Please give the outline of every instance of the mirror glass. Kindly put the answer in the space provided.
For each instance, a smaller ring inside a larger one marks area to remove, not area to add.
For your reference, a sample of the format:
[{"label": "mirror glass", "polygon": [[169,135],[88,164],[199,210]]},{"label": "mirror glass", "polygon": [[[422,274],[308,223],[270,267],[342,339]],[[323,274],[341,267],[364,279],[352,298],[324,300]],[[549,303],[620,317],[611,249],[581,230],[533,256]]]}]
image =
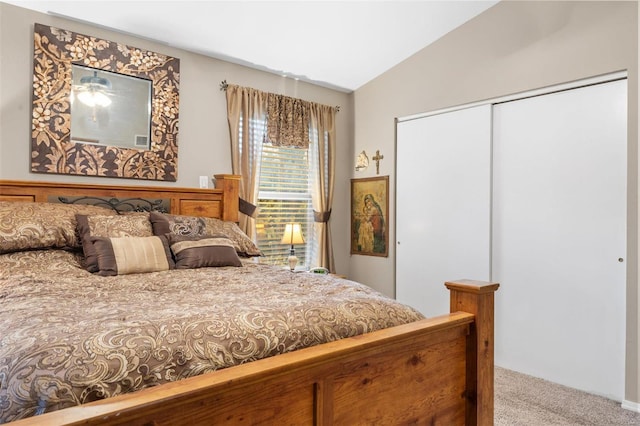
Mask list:
[{"label": "mirror glass", "polygon": [[86,143],[146,150],[150,149],[150,141],[152,84],[151,80],[79,65],[72,64],[71,114],[71,142]]}]

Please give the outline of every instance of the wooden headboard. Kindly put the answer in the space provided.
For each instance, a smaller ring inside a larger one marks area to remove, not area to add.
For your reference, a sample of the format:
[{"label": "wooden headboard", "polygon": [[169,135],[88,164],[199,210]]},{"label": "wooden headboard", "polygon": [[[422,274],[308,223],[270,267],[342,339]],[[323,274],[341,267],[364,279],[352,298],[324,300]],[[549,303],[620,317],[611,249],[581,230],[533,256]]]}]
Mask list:
[{"label": "wooden headboard", "polygon": [[50,202],[52,197],[94,197],[124,199],[129,198],[154,199],[162,199],[169,200],[169,213],[194,216],[213,217],[228,221],[238,222],[239,192],[240,175],[219,174],[215,176],[215,189],[178,188],[173,187],[128,186],[102,185],[28,181],[0,180],[0,201]]}]

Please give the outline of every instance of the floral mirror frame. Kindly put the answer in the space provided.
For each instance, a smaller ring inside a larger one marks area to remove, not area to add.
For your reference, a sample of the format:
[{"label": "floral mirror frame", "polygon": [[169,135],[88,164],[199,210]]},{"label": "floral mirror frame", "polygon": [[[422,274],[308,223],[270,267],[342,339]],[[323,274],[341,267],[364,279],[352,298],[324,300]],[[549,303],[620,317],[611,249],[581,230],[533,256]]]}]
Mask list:
[{"label": "floral mirror frame", "polygon": [[[170,181],[177,181],[179,94],[179,59],[145,50],[40,24],[34,24],[34,69],[33,74],[31,164],[31,172]],[[95,68],[148,79],[152,81],[151,120],[151,149],[145,150],[93,144],[75,143],[71,141],[71,112],[72,64],[78,64]]]}]

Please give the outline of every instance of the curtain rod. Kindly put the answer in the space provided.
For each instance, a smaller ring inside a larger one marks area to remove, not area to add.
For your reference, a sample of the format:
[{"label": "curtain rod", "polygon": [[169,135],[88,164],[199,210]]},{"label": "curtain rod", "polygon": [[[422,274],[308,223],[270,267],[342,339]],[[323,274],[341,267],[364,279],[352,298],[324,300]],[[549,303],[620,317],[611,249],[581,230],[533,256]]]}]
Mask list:
[{"label": "curtain rod", "polygon": [[[220,84],[220,91],[226,91],[229,85],[226,80],[223,80]],[[340,110],[340,106],[335,106],[334,108],[339,112]]]}]

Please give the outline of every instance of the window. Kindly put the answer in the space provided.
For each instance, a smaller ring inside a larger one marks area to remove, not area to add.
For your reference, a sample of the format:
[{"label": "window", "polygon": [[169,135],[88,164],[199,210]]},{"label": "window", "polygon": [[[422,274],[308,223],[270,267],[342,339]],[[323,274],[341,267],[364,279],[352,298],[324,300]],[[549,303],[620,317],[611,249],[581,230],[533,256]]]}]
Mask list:
[{"label": "window", "polygon": [[308,267],[311,262],[311,249],[314,235],[313,228],[314,221],[309,178],[308,149],[274,146],[269,143],[264,143],[262,147],[261,168],[259,179],[259,192],[258,199],[259,213],[256,219],[258,245],[264,255],[261,262],[277,265],[287,265],[287,258],[290,253],[290,245],[281,243],[286,223],[297,222],[301,224],[302,232],[306,243],[294,246],[295,253],[298,258],[298,267]]},{"label": "window", "polygon": [[[265,261],[284,266],[288,249],[280,236],[291,222],[299,221],[306,240],[296,250],[302,261],[300,265],[307,268],[311,266],[324,266],[331,270],[335,270],[329,222],[333,198],[335,162],[335,114],[337,108],[235,85],[227,85],[227,116],[231,129],[232,151],[232,172],[241,175],[242,185],[240,194],[259,207],[253,218],[240,216],[240,224],[256,241],[263,252]],[[300,129],[301,124],[308,128]]]},{"label": "window", "polygon": [[[298,263],[297,268],[308,268],[312,262],[311,258],[314,245],[314,222],[309,173],[308,149],[274,146],[270,143],[262,142],[261,165],[258,188],[259,192],[257,203],[259,210],[256,220],[257,243],[264,256],[260,258],[262,263],[285,266],[290,252],[291,245],[281,243],[286,224],[292,222],[300,223],[305,243],[294,247]],[[249,131],[253,137],[263,140],[266,132],[266,122],[262,120],[251,120]],[[242,117],[240,117],[239,130],[242,139]]]}]

